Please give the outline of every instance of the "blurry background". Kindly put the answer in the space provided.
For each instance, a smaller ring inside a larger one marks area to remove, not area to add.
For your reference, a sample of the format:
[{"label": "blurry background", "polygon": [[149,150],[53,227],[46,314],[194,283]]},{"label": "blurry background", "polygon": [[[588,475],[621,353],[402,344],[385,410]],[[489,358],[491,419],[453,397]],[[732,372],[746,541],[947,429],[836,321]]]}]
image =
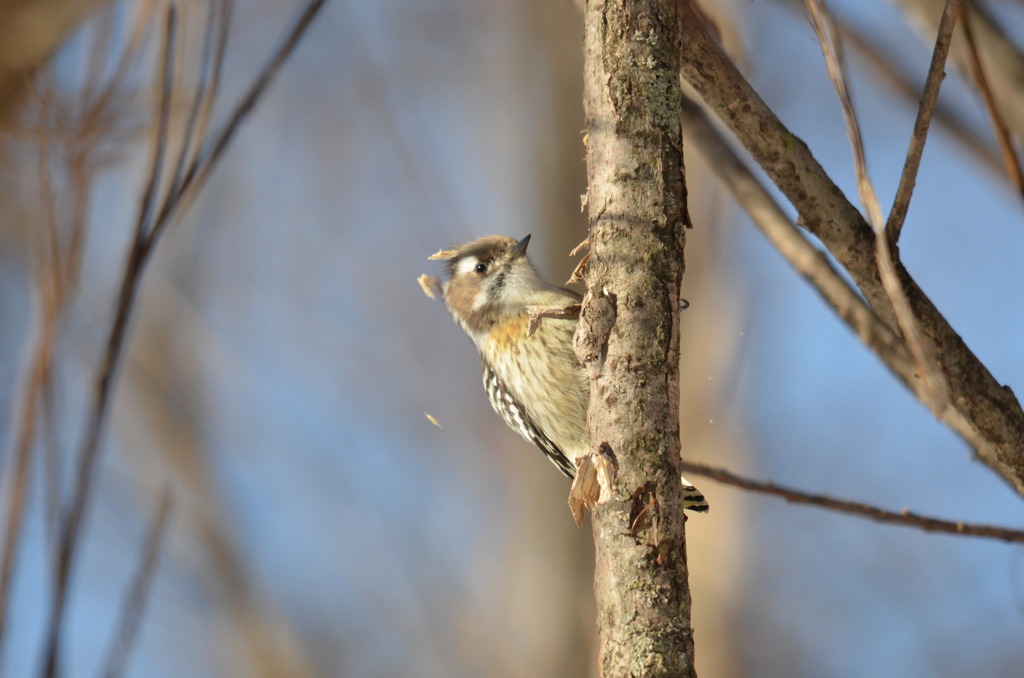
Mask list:
[{"label": "blurry background", "polygon": [[[566,252],[585,237],[579,10],[568,0],[330,1],[197,200],[161,242],[145,279],[113,404],[67,615],[66,676],[93,676],[102,667],[160,488],[172,486],[176,503],[126,676],[580,677],[595,675],[591,534],[575,528],[565,504],[568,482],[492,414],[481,387],[476,351],[438,302],[426,299],[414,279],[441,271],[425,257],[444,246],[486,234],[534,235],[531,253],[551,279],[565,280],[575,264]],[[686,157],[694,228],[687,236],[682,409],[685,456],[803,488],[948,518],[1021,525],[1024,505],[994,474],[970,460],[969,449],[912,399],[761,238],[690,151]],[[713,510],[688,522],[698,672],[706,677],[1018,675],[1024,662],[1024,551],[997,542],[929,535],[788,505],[702,481]],[[59,477],[66,493],[146,167],[157,27],[126,77],[89,163],[88,199],[75,194],[76,103],[90,82],[85,64],[97,44],[110,44],[107,73],[122,51],[141,4],[72,2],[39,54],[31,54],[32,82],[0,70],[0,91],[19,106],[5,112],[0,181],[0,425],[5,496],[31,353],[40,335],[40,225],[50,210],[65,235],[77,215],[86,217],[80,285],[61,319],[50,398],[36,436],[25,529],[18,555],[0,673],[13,677],[36,675],[48,603],[54,521],[46,484]],[[934,125],[901,246],[908,269],[999,380],[1024,393],[1021,203],[984,146],[968,146]],[[811,26],[799,8],[781,0],[714,4],[723,38],[769,105],[808,145],[848,195],[856,195],[847,137]],[[894,194],[917,106],[851,47],[851,76],[873,176],[885,205]],[[264,0],[236,5],[215,119],[220,120],[264,62],[299,5]],[[836,15],[881,47],[887,64],[923,82],[932,45],[913,32],[899,7],[879,0],[832,0]],[[991,137],[980,104],[956,76],[950,76],[942,97],[985,141]],[[199,50],[206,4],[179,2],[184,74]],[[1010,35],[1024,41],[1024,2],[991,3]],[[10,1],[0,3],[0,33],[15,26]],[[62,110],[43,135],[39,110]]]}]

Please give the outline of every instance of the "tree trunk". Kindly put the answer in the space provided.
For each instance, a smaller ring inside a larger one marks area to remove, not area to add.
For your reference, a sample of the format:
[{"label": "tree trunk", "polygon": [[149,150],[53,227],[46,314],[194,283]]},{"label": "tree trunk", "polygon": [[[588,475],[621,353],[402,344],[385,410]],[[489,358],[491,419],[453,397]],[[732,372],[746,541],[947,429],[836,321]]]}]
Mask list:
[{"label": "tree trunk", "polygon": [[678,416],[679,304],[687,214],[682,150],[679,75],[680,35],[676,0],[627,0],[616,2],[588,1],[585,16],[585,94],[591,250],[587,279],[589,291],[582,312],[576,349],[592,376],[590,423],[592,442],[614,456],[618,465],[616,500],[597,508],[593,515],[601,673],[605,678],[639,676],[651,678],[695,676],[686,557],[682,490],[676,465],[680,448]]}]

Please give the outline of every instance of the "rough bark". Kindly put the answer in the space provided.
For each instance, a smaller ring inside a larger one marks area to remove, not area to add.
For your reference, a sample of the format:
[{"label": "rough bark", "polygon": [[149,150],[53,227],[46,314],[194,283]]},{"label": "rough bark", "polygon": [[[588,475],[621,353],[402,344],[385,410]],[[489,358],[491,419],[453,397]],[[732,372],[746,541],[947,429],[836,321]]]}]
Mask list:
[{"label": "rough bark", "polygon": [[695,676],[681,487],[677,467],[680,445],[678,419],[679,293],[682,276],[686,202],[680,121],[678,4],[672,0],[628,0],[617,2],[590,1],[585,12],[585,105],[588,131],[587,154],[591,224],[591,257],[587,275],[588,293],[582,312],[576,350],[589,369],[592,381],[590,420],[592,442],[615,456],[619,468],[617,499],[596,509],[593,515],[601,674],[607,678],[632,676],[663,677]]},{"label": "rough bark", "polygon": [[[895,331],[899,331],[892,305],[880,281],[875,254],[874,232],[816,161],[807,146],[781,123],[708,33],[702,19],[687,1],[681,11],[684,36],[681,75],[700,95],[706,104],[729,128],[798,211],[801,225],[816,235],[857,284],[873,311]],[[931,343],[938,362],[938,368],[950,391],[949,406],[931,411],[960,435],[974,450],[978,458],[1004,478],[1019,493],[1024,495],[1024,414],[1010,387],[1001,385],[973,353],[898,261],[898,249],[894,249],[897,271],[925,340]]]}]

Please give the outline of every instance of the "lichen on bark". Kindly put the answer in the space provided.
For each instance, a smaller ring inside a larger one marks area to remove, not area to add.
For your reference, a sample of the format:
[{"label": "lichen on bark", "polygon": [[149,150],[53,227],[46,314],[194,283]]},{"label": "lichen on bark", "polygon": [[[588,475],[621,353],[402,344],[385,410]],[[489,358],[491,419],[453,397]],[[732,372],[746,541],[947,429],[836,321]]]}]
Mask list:
[{"label": "lichen on bark", "polygon": [[588,294],[582,312],[577,346],[589,366],[592,382],[590,423],[593,445],[608,444],[618,463],[618,499],[595,509],[593,518],[596,558],[595,590],[601,643],[600,670],[605,678],[635,676],[658,678],[694,676],[682,493],[676,462],[680,447],[678,419],[679,291],[684,270],[683,255],[687,222],[679,80],[680,31],[677,1],[588,1],[585,19],[585,104],[588,132],[587,153],[591,226],[591,256],[587,271]]}]

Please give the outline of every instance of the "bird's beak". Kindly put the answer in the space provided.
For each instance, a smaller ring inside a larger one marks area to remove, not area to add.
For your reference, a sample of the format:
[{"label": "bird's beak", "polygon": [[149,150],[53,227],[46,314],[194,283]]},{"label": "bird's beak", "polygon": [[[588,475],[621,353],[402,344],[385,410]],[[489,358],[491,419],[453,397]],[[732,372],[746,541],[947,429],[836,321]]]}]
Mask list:
[{"label": "bird's beak", "polygon": [[517,259],[525,255],[531,237],[530,233],[516,244],[511,254],[512,259]]}]

